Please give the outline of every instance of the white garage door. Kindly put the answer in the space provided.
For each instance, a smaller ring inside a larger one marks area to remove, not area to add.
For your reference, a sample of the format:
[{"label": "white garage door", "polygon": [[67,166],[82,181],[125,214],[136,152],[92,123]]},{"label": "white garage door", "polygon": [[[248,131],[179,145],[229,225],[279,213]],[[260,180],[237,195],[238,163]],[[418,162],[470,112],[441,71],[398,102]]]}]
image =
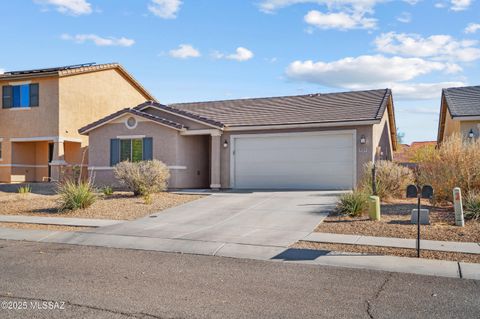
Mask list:
[{"label": "white garage door", "polygon": [[234,188],[270,189],[350,189],[354,186],[355,158],[354,136],[352,132],[337,133],[333,132],[324,132],[322,133],[303,133],[237,136],[233,136],[232,163],[231,176]]}]

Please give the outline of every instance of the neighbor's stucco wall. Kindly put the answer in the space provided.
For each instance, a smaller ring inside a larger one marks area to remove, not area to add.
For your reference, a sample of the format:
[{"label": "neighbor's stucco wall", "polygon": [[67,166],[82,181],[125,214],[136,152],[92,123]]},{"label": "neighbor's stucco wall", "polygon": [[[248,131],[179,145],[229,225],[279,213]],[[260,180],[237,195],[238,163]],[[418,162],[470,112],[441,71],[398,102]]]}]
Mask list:
[{"label": "neighbor's stucco wall", "polygon": [[[372,128],[372,157],[379,160],[393,160],[393,152],[389,119],[388,108],[384,113],[384,114],[379,124],[374,124]],[[377,148],[379,148],[379,152],[377,155]]]},{"label": "neighbor's stucco wall", "polygon": [[78,129],[99,119],[126,107],[131,107],[140,104],[149,98],[138,90],[121,72],[116,69],[109,69],[100,71],[61,77],[59,81],[60,102],[59,117],[59,130],[61,136],[73,138],[78,138],[82,140],[82,146],[87,145],[88,141],[87,137],[79,134]]},{"label": "neighbor's stucco wall", "polygon": [[[153,158],[161,161],[172,168],[170,169],[171,177],[169,183],[169,188],[203,188],[208,186],[209,171],[208,168],[208,138],[205,136],[181,136],[179,131],[137,117],[138,124],[135,129],[128,129],[120,118],[117,123],[107,124],[90,132],[89,136],[90,140],[89,149],[89,167],[95,179],[95,183],[99,185],[110,185],[119,186],[114,178],[112,169],[110,167],[110,140],[116,138],[124,136],[141,135],[153,138]],[[130,116],[132,115],[126,115],[125,119]]]},{"label": "neighbor's stucco wall", "polygon": [[459,133],[460,131],[460,121],[459,121],[452,119],[451,115],[448,109],[448,107],[446,111],[445,122],[444,135],[444,139],[449,136],[450,136],[455,133]]},{"label": "neighbor's stucco wall", "polygon": [[0,87],[7,85],[13,85],[27,82],[39,84],[39,106],[28,108],[12,108],[6,109],[0,108],[0,138],[8,139],[15,137],[35,137],[58,136],[58,125],[59,121],[58,112],[59,88],[58,78],[52,77],[46,78],[34,78],[25,80],[9,81],[0,81]]},{"label": "neighbor's stucco wall", "polygon": [[460,124],[460,133],[464,136],[468,136],[470,130],[473,130],[475,137],[480,137],[480,120],[475,120],[477,121],[461,121]]},{"label": "neighbor's stucco wall", "polygon": [[[294,129],[272,130],[260,130],[229,132],[224,132],[221,137],[221,145],[226,140],[230,142],[231,135],[252,134],[288,133],[299,132],[331,131],[340,130],[356,130],[356,148],[355,150],[357,162],[356,168],[357,176],[357,183],[361,180],[364,164],[373,160],[372,151],[373,147],[372,140],[372,125],[365,125],[363,126],[337,127],[311,128],[307,129]],[[220,159],[221,185],[222,188],[231,188],[230,181],[230,146],[227,148],[221,147],[221,161]],[[360,144],[360,135],[365,135],[367,142],[365,145]]]}]

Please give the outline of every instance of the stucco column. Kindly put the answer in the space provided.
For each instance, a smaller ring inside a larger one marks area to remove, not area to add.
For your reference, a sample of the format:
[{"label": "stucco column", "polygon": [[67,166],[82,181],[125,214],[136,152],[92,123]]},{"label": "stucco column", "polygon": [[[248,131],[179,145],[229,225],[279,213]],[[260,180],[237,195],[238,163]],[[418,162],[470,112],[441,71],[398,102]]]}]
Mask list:
[{"label": "stucco column", "polygon": [[220,155],[221,151],[220,147],[221,147],[221,133],[215,133],[211,135],[211,169],[210,167],[211,173],[211,181],[210,188],[217,189],[221,188],[220,177]]},{"label": "stucco column", "polygon": [[54,141],[53,151],[53,155],[52,160],[49,164],[51,167],[51,180],[54,181],[59,181],[61,176],[61,168],[67,164],[64,159],[64,144],[63,140],[58,140]]}]

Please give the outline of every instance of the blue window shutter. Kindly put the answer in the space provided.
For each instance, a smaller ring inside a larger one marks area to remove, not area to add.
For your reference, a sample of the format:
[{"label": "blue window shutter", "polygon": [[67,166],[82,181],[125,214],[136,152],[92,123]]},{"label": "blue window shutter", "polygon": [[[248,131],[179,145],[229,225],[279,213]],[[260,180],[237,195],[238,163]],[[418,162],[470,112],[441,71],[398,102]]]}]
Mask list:
[{"label": "blue window shutter", "polygon": [[153,158],[153,138],[149,137],[143,139],[143,160],[152,160]]},{"label": "blue window shutter", "polygon": [[30,98],[30,107],[38,107],[39,105],[39,84],[37,83],[33,83],[35,84],[30,84],[29,90]]},{"label": "blue window shutter", "polygon": [[110,142],[110,166],[114,166],[119,163],[120,159],[119,144],[119,139],[111,139]]},{"label": "blue window shutter", "polygon": [[12,106],[12,98],[13,90],[12,86],[8,85],[9,86],[3,86],[2,89],[2,107],[5,108],[11,108]]}]

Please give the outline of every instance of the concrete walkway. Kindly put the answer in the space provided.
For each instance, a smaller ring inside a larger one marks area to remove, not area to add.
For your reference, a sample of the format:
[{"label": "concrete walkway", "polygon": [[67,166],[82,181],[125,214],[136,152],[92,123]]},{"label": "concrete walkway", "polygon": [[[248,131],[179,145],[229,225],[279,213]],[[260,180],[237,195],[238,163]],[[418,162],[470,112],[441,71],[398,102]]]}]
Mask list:
[{"label": "concrete walkway", "polygon": [[19,215],[0,215],[0,222],[15,223],[27,223],[31,224],[54,225],[70,226],[85,227],[103,227],[115,225],[126,221],[102,219],[94,219],[74,218],[52,217],[25,216]]},{"label": "concrete walkway", "polygon": [[36,230],[23,230],[4,228],[0,228],[0,239],[69,244],[132,249],[168,252],[194,253],[193,254],[275,261],[317,265],[325,265],[350,268],[368,269],[426,275],[480,280],[480,264],[389,256],[383,256],[315,250],[298,249],[279,247],[220,243],[216,242],[206,242],[177,239],[168,239],[99,234],[88,232],[67,232]]},{"label": "concrete walkway", "polygon": [[[351,244],[373,246],[391,247],[398,248],[409,248],[416,249],[416,239],[409,239],[386,237],[380,237],[356,235],[351,235],[327,233],[311,233],[302,240],[322,243],[345,244]],[[453,252],[476,254],[480,254],[480,244],[468,242],[453,242],[426,240],[421,240],[420,245],[421,249],[438,251]]]}]

